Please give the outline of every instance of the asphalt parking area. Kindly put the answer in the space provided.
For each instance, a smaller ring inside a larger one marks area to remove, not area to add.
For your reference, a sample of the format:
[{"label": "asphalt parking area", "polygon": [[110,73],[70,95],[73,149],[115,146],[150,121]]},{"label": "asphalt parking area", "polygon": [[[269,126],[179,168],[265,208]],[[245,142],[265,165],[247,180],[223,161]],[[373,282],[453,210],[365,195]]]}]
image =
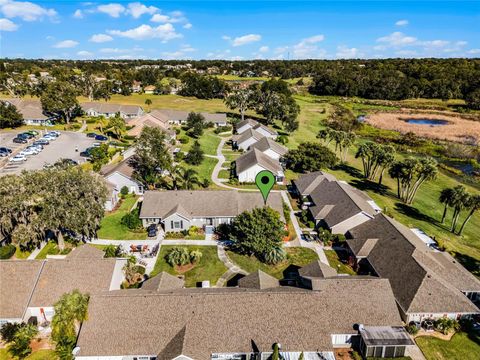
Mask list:
[{"label": "asphalt parking area", "polygon": [[[7,158],[2,158],[0,165],[0,175],[19,173],[24,170],[35,170],[42,169],[44,165],[54,163],[60,159],[65,158],[72,159],[82,164],[87,159],[80,157],[80,152],[91,146],[96,141],[92,138],[87,137],[85,133],[69,132],[61,131],[61,135],[54,141],[51,141],[49,145],[44,146],[44,148],[39,154],[28,156],[26,161],[19,163],[12,163],[8,162]],[[5,132],[0,134],[0,146],[4,146],[12,149],[13,154],[17,153],[34,141],[30,139],[29,144],[17,144],[12,141],[16,136],[18,132]]]}]

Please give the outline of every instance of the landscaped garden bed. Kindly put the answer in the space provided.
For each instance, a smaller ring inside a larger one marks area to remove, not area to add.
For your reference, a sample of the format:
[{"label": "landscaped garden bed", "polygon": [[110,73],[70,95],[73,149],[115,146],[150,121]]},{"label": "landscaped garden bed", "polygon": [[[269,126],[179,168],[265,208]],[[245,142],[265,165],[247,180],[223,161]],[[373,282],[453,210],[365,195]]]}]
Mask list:
[{"label": "landscaped garden bed", "polygon": [[337,251],[333,250],[324,250],[324,252],[328,260],[331,267],[333,268],[340,274],[357,275],[353,268],[346,263],[342,262],[342,255],[344,254],[339,254]]}]

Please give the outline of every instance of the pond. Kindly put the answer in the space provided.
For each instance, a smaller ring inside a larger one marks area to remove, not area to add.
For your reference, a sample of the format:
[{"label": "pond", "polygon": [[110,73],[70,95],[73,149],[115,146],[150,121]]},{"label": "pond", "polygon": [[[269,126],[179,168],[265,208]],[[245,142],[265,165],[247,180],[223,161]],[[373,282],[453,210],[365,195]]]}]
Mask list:
[{"label": "pond", "polygon": [[414,119],[406,119],[406,122],[410,124],[421,125],[439,126],[446,125],[450,122],[446,120],[432,119],[420,119],[416,118]]}]

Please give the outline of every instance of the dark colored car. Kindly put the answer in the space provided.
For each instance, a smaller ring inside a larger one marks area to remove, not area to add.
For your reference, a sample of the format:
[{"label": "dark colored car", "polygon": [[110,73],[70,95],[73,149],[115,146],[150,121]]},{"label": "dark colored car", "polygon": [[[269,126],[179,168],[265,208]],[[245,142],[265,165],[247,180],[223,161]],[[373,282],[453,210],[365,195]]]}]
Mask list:
[{"label": "dark colored car", "polygon": [[0,147],[0,152],[11,153],[12,153],[12,150],[6,147]]},{"label": "dark colored car", "polygon": [[157,228],[155,224],[151,224],[147,229],[148,233],[148,237],[156,237],[157,233]]},{"label": "dark colored car", "polygon": [[15,143],[19,143],[23,144],[24,143],[28,143],[28,140],[25,138],[21,137],[17,137],[13,139],[14,144]]},{"label": "dark colored car", "polygon": [[18,134],[17,137],[24,137],[28,139],[30,139],[34,137],[34,135],[28,132],[23,132],[25,133]]},{"label": "dark colored car", "polygon": [[94,138],[98,135],[97,134],[92,132],[91,133],[87,133],[87,137]]},{"label": "dark colored car", "polygon": [[40,139],[38,140],[33,142],[33,145],[48,145],[49,143],[49,141],[45,139]]},{"label": "dark colored car", "polygon": [[84,150],[85,151],[80,152],[80,156],[82,157],[89,158],[91,155],[91,150],[94,148],[90,147]]},{"label": "dark colored car", "polygon": [[95,138],[95,140],[101,141],[105,141],[109,139],[106,136],[102,135],[96,135]]}]

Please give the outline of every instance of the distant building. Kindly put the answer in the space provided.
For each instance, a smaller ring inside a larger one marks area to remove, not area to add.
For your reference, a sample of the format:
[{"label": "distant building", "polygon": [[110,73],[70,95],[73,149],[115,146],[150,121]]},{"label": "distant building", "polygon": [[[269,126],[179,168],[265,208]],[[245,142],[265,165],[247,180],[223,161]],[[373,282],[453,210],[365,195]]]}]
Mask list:
[{"label": "distant building", "polygon": [[84,113],[88,116],[96,117],[99,116],[103,116],[107,118],[114,117],[118,112],[123,119],[132,119],[136,117],[141,116],[144,112],[142,107],[134,105],[126,105],[118,104],[103,102],[86,102],[81,104],[81,107]]},{"label": "distant building", "polygon": [[35,125],[48,126],[53,125],[53,123],[57,118],[57,117],[45,114],[42,108],[41,102],[37,100],[24,99],[16,98],[4,100],[3,101],[16,107],[19,112],[22,116],[26,125]]},{"label": "distant building", "polygon": [[153,85],[149,85],[145,87],[144,86],[143,90],[145,94],[154,94],[154,93],[156,89],[157,88]]}]

